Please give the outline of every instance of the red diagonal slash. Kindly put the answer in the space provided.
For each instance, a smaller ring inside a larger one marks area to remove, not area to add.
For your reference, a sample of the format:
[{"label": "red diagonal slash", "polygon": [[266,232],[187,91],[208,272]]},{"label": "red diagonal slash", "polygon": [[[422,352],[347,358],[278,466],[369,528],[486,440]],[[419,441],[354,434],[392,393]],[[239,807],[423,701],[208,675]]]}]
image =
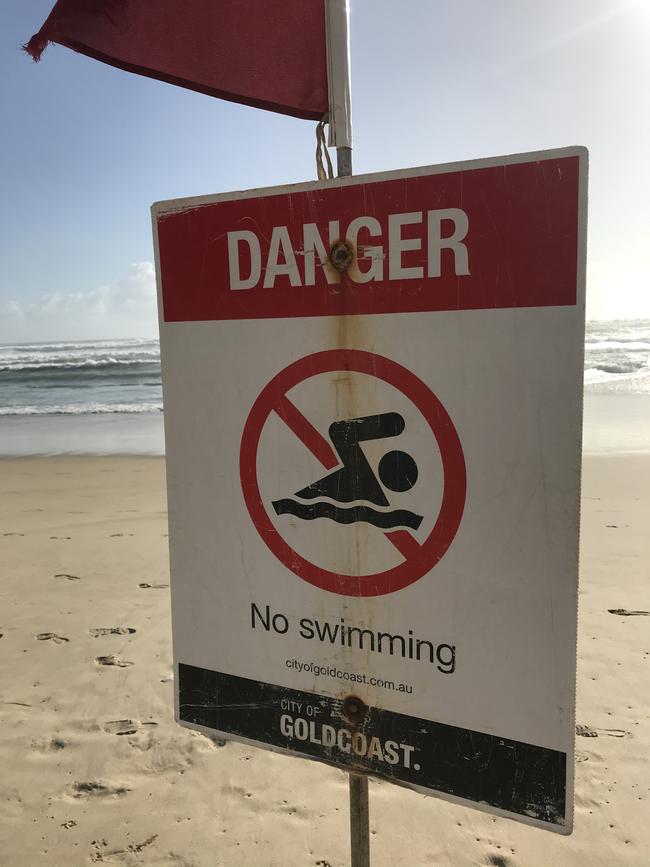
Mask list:
[{"label": "red diagonal slash", "polygon": [[[278,397],[274,410],[296,436],[306,447],[323,465],[327,469],[333,469],[340,464],[338,457],[330,444],[312,424],[284,394]],[[389,533],[385,533],[385,537],[393,544],[406,560],[422,549],[417,540],[406,530],[397,530]]]},{"label": "red diagonal slash", "polygon": [[421,550],[421,546],[417,540],[413,537],[411,533],[406,530],[396,530],[385,534],[386,538],[393,544],[406,560],[416,555]]},{"label": "red diagonal slash", "polygon": [[281,395],[274,407],[275,412],[287,425],[291,430],[323,465],[327,469],[334,469],[340,462],[331,445],[286,396]]}]

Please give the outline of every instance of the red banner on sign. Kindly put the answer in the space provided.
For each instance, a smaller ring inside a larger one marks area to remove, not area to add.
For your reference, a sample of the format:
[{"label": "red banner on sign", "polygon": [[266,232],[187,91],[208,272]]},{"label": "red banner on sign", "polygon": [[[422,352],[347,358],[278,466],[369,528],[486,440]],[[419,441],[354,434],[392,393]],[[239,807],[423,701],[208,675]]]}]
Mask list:
[{"label": "red banner on sign", "polygon": [[[564,156],[522,163],[353,183],[210,202],[160,216],[157,221],[164,321],[216,320],[569,305],[576,304],[578,249],[579,156]],[[345,239],[353,257],[352,265],[342,273],[335,270],[327,258],[332,244]]]}]

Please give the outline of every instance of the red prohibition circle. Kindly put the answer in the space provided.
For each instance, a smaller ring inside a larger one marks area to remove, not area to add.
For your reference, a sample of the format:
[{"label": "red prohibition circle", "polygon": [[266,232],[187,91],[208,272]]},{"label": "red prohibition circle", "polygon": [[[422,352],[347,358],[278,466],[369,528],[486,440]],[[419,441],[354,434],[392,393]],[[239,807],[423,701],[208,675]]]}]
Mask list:
[{"label": "red prohibition circle", "polygon": [[[240,452],[240,474],[244,499],[253,522],[261,537],[271,551],[287,568],[312,585],[342,595],[360,597],[384,595],[404,588],[418,580],[435,566],[445,554],[458,530],[464,509],[466,493],[466,467],[461,443],[452,421],[442,404],[430,389],[414,374],[396,362],[370,352],[351,349],[336,349],[319,352],[302,358],[283,369],[264,388],[253,405],[243,429]],[[406,530],[396,530],[385,534],[404,557],[404,561],[397,566],[382,572],[361,576],[341,574],[320,567],[303,558],[284,540],[271,521],[262,500],[257,479],[257,451],[262,430],[269,415],[281,405],[287,392],[302,381],[317,375],[336,371],[348,371],[373,376],[397,388],[412,401],[426,420],[439,446],[443,468],[443,496],[437,520],[427,539],[421,544]]]}]

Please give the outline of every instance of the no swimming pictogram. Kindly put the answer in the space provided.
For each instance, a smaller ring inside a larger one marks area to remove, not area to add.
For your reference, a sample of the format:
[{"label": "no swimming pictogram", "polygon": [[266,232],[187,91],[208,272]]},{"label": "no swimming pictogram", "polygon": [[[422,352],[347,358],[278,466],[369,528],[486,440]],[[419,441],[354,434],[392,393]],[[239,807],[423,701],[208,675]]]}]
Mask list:
[{"label": "no swimming pictogram", "polygon": [[[302,579],[322,589],[348,596],[376,596],[397,591],[417,581],[435,566],[447,551],[460,525],[466,497],[466,473],[463,452],[454,424],[439,399],[421,379],[399,364],[380,355],[361,350],[343,349],[315,353],[290,364],[267,384],[254,403],[244,427],[240,452],[240,473],[244,498],[254,525],[269,549],[284,565]],[[328,428],[329,442],[287,395],[291,389],[310,378],[343,372],[372,376],[398,390],[413,405],[429,429],[432,450],[438,447],[442,465],[442,493],[438,514],[427,537],[420,542],[414,535],[425,517],[409,509],[391,508],[391,494],[409,491],[418,481],[418,463],[408,452],[389,447],[378,462],[376,476],[360,443],[398,439],[408,422],[388,405],[383,412],[349,418],[334,418]],[[342,525],[365,523],[376,527],[399,553],[401,563],[371,574],[342,574],[306,559],[287,542],[270,514],[317,524],[324,518]],[[273,413],[282,420],[301,446],[317,459],[328,474],[267,503],[261,494],[258,476],[258,450],[264,425]]]}]

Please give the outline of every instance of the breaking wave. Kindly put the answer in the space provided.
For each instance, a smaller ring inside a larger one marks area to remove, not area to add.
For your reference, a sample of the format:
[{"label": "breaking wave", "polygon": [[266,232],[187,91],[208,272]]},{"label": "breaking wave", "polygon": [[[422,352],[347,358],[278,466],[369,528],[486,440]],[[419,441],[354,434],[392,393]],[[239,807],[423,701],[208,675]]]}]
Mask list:
[{"label": "breaking wave", "polygon": [[633,373],[646,367],[646,364],[644,360],[629,360],[617,362],[596,364],[588,370],[597,370],[605,373],[616,374],[624,374]]},{"label": "breaking wave", "polygon": [[161,402],[151,403],[125,403],[103,404],[94,403],[54,405],[50,404],[15,406],[0,406],[0,416],[26,416],[49,415],[84,415],[107,414],[133,414],[161,412],[163,408]]}]

